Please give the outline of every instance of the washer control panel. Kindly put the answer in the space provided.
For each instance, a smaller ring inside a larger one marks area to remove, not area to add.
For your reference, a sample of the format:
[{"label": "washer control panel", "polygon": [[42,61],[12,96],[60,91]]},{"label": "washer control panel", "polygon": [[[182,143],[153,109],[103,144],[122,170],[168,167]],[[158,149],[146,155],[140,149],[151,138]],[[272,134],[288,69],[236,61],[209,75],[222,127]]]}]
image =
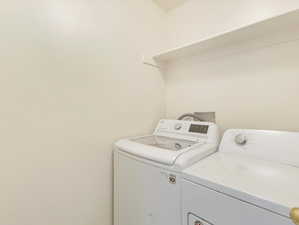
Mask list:
[{"label": "washer control panel", "polygon": [[215,139],[219,138],[218,137],[218,127],[216,124],[208,122],[191,121],[171,120],[163,119],[159,121],[159,122],[154,133],[155,135],[166,136],[172,137],[175,138],[187,139],[197,141],[200,139],[205,139],[209,138],[209,136],[214,138]]},{"label": "washer control panel", "polygon": [[158,125],[156,129],[156,131],[160,131],[175,132],[190,134],[196,134],[207,135],[208,133],[209,128],[210,124],[206,122],[183,121],[174,120],[161,120]]}]

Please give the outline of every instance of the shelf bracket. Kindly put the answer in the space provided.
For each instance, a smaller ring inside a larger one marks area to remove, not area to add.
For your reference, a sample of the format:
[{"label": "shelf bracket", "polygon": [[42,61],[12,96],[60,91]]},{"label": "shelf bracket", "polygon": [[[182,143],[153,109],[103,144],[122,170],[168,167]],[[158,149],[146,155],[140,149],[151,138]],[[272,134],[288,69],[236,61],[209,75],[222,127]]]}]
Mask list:
[{"label": "shelf bracket", "polygon": [[160,69],[160,67],[154,64],[146,62],[143,62],[144,65],[150,66],[155,68]]},{"label": "shelf bracket", "polygon": [[144,65],[150,66],[155,68],[160,69],[161,67],[156,64],[154,60],[150,59],[146,59],[143,55],[142,57],[142,61]]}]

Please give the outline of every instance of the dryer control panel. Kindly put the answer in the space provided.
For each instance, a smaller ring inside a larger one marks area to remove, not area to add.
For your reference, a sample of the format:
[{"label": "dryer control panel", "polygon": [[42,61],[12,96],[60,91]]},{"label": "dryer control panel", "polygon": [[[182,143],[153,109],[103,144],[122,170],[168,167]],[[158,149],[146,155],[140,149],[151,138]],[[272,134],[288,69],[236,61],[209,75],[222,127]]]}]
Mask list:
[{"label": "dryer control panel", "polygon": [[264,130],[242,129],[230,129],[225,132],[219,147],[219,152],[226,152],[240,154],[247,156],[252,156],[259,159],[277,162],[299,167],[299,153],[298,149],[299,143],[299,132],[275,131]]}]

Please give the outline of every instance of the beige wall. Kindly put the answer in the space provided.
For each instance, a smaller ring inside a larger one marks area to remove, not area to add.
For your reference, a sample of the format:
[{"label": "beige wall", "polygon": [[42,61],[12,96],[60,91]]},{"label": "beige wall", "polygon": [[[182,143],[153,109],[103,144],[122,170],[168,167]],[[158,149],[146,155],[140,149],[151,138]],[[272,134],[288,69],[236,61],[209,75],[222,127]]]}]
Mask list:
[{"label": "beige wall", "polygon": [[[167,116],[174,118],[185,112],[204,111],[216,111],[217,121],[223,129],[232,128],[282,129],[299,131],[299,66],[298,62],[299,54],[299,41],[269,48],[249,51],[223,57],[211,57],[207,60],[203,60],[199,56],[195,56],[176,61],[169,65],[166,75],[166,94]],[[299,7],[298,1],[280,1],[270,0],[260,1],[256,0],[250,1],[231,0],[227,1],[205,1],[191,0],[181,7],[168,13],[169,43],[172,48],[201,38],[259,20],[294,9]]]},{"label": "beige wall", "polygon": [[[10,0],[1,5],[0,66],[0,138],[0,186],[0,224],[11,225],[110,225],[112,216],[112,168],[111,157],[113,141],[121,137],[149,132],[159,118],[164,117],[164,82],[157,69],[141,65],[141,55],[147,56],[167,47],[174,47],[245,23],[249,23],[298,6],[298,1],[253,0],[249,2],[237,0],[223,1],[205,1],[191,0],[176,10],[169,12],[165,20],[165,14],[149,0],[105,1],[79,0],[75,1],[61,0],[32,0],[24,1]],[[203,62],[196,57],[177,62],[170,66],[166,78],[166,103],[168,117],[176,117],[182,113],[190,111],[216,111],[221,127],[242,127],[298,130],[298,93],[299,87],[298,42],[276,47]],[[163,42],[165,28],[168,28],[168,43]]]},{"label": "beige wall", "polygon": [[110,225],[112,216],[112,165],[111,158],[113,141],[123,136],[146,133],[152,129],[158,119],[164,116],[164,86],[162,78],[156,69],[142,65],[140,56],[161,47],[162,13],[150,0],[128,0],[124,1],[114,0],[105,1],[79,0],[75,1],[61,0],[43,1],[39,0],[19,1],[4,1],[0,8],[1,21],[0,52],[0,101],[1,105],[0,116],[0,225]]}]

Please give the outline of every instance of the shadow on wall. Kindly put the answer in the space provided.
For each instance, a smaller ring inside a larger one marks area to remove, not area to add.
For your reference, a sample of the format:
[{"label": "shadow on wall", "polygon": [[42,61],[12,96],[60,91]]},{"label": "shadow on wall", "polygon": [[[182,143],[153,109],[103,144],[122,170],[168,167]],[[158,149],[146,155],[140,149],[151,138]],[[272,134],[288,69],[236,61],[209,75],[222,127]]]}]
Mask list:
[{"label": "shadow on wall", "polygon": [[172,117],[176,117],[187,111],[215,111],[217,114],[217,121],[223,129],[234,127],[235,128],[247,128],[285,130],[298,131],[299,129],[295,121],[298,121],[299,109],[298,97],[299,81],[299,66],[297,61],[299,54],[297,50],[299,47],[299,41],[263,49],[248,51],[233,55],[211,57],[205,58],[194,56],[183,60],[179,60],[169,64],[165,75],[166,83],[166,94],[167,116]]}]

